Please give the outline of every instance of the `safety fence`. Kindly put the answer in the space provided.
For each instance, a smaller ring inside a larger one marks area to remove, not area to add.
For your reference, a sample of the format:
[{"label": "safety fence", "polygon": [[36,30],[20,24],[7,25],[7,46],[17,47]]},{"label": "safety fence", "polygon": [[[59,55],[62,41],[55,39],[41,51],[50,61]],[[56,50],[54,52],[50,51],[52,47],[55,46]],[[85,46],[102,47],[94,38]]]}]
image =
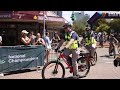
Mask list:
[{"label": "safety fence", "polygon": [[49,61],[52,61],[57,59],[58,57],[58,53],[57,53],[54,51],[58,44],[59,43],[52,43],[51,45],[52,49],[50,51],[49,57]]},{"label": "safety fence", "polygon": [[49,61],[52,61],[57,60],[57,59],[59,55],[59,53],[57,53],[53,50],[51,50],[49,56]]}]

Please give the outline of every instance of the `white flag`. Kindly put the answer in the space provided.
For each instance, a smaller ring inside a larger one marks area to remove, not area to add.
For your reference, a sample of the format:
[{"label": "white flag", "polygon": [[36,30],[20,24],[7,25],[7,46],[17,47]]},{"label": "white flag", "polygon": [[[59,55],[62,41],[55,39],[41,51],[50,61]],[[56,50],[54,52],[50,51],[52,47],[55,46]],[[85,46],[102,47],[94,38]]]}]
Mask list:
[{"label": "white flag", "polygon": [[44,18],[45,20],[48,19],[46,14],[44,10]]},{"label": "white flag", "polygon": [[47,19],[48,19],[47,15],[45,13],[44,18]]}]

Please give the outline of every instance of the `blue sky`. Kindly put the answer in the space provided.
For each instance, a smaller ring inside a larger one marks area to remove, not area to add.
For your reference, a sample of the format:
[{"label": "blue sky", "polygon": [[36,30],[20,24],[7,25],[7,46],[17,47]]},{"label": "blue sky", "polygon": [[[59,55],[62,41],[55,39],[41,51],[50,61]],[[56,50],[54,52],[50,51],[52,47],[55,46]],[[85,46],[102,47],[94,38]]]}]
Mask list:
[{"label": "blue sky", "polygon": [[[62,17],[63,16],[68,22],[72,22],[70,16],[71,18],[72,11],[63,11]],[[90,17],[97,11],[86,11],[83,13],[90,15]],[[80,11],[73,11],[76,12],[82,12]]]}]

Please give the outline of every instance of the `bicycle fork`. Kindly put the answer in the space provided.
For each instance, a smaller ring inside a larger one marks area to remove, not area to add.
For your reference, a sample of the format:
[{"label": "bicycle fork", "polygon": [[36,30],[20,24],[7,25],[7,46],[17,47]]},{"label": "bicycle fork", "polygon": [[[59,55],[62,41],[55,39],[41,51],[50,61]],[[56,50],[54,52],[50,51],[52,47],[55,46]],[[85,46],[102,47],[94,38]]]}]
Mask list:
[{"label": "bicycle fork", "polygon": [[57,62],[56,63],[55,67],[53,71],[53,74],[57,74],[58,72],[58,64],[60,59],[58,58]]}]

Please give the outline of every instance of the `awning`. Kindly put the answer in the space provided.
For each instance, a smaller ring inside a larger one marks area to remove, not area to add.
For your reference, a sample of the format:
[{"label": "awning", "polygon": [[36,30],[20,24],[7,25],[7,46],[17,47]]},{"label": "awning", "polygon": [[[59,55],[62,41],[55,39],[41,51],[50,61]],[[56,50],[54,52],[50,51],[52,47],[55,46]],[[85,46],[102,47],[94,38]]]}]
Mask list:
[{"label": "awning", "polygon": [[[45,20],[46,24],[49,29],[51,28],[52,29],[58,29],[62,28],[62,27],[65,23],[65,19],[61,17],[56,17],[48,16]],[[38,16],[38,21],[41,23],[43,23],[43,18],[45,17],[42,16]]]},{"label": "awning", "polygon": [[[47,21],[45,22],[60,22],[65,23],[65,22],[64,18],[60,17],[47,16],[45,20]],[[42,20],[43,22],[43,18],[45,17],[41,16],[38,16],[38,20],[40,20],[41,21]]]}]

